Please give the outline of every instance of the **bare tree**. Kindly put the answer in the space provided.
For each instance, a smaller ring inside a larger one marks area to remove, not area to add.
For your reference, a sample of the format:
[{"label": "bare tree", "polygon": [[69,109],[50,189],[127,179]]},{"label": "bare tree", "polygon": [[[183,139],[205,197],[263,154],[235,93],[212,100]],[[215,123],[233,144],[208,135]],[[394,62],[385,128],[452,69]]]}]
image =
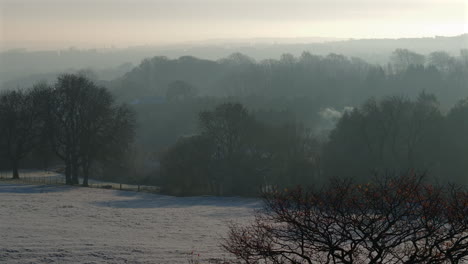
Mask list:
[{"label": "bare tree", "polygon": [[58,157],[64,161],[66,168],[65,172],[67,184],[79,184],[79,178],[80,168],[84,175],[84,185],[88,185],[89,170],[95,160],[106,159],[110,156],[119,154],[119,150],[124,149],[133,138],[134,118],[133,112],[127,106],[117,106],[108,90],[97,86],[82,75],[64,75],[59,78],[50,98],[49,117],[49,126],[52,144]]},{"label": "bare tree", "polygon": [[44,127],[44,120],[43,109],[45,86],[41,84],[29,90],[12,90],[3,92],[0,96],[0,152],[10,163],[13,173],[13,179],[19,178],[19,164],[20,160],[26,157],[38,144],[39,139]]},{"label": "bare tree", "polygon": [[411,51],[406,49],[396,49],[391,55],[391,61],[397,72],[401,72],[406,70],[407,68],[411,66],[424,65],[425,61],[425,56]]},{"label": "bare tree", "polygon": [[252,117],[244,106],[238,103],[225,103],[216,107],[214,111],[210,111],[200,112],[199,117],[203,134],[213,142],[215,150],[212,159],[218,164],[215,174],[215,181],[219,183],[220,193],[224,193],[223,188],[227,188],[226,193],[232,193],[236,179],[240,173],[238,172],[241,162],[247,156],[245,151],[248,144],[250,128],[255,124],[254,118]]},{"label": "bare tree", "polygon": [[84,127],[81,122],[84,116],[81,110],[86,110],[86,102],[91,99],[90,92],[95,88],[94,84],[82,76],[67,74],[59,77],[57,82],[51,95],[49,107],[49,125],[51,141],[56,154],[65,164],[66,184],[78,184],[79,158],[79,142],[81,138],[81,131]]},{"label": "bare tree", "polygon": [[88,187],[88,181],[90,174],[90,169],[95,162],[108,162],[119,161],[123,159],[125,154],[130,148],[134,138],[135,120],[134,112],[130,108],[125,105],[114,106],[113,100],[107,90],[100,90],[101,97],[96,97],[95,107],[90,106],[88,118],[84,119],[81,138],[80,151],[80,163],[83,173],[83,185]]},{"label": "bare tree", "polygon": [[265,195],[265,209],[258,213],[254,222],[247,226],[232,225],[228,236],[223,245],[224,249],[246,263],[461,263],[468,260],[468,195],[466,190],[453,186],[436,186],[424,183],[423,176],[410,173],[399,177],[385,177],[368,184],[358,185],[348,180],[333,180],[328,187],[318,191],[299,188],[292,190],[276,191]]}]

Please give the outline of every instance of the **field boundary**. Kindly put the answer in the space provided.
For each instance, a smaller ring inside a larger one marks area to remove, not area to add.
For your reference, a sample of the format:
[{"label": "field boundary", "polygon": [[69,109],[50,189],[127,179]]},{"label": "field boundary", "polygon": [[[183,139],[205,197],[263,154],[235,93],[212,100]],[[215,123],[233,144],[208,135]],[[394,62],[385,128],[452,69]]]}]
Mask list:
[{"label": "field boundary", "polygon": [[[20,174],[19,179],[12,179],[12,171],[0,171],[0,182],[17,183],[23,184],[44,185],[66,185],[65,178],[63,174],[53,171],[41,170],[20,170]],[[158,186],[147,185],[131,184],[102,181],[91,179],[89,179],[88,188],[96,188],[118,190],[141,192],[160,193],[160,187]],[[79,185],[73,185],[79,187],[83,187],[81,184]],[[80,178],[80,182],[82,182],[82,178]]]}]

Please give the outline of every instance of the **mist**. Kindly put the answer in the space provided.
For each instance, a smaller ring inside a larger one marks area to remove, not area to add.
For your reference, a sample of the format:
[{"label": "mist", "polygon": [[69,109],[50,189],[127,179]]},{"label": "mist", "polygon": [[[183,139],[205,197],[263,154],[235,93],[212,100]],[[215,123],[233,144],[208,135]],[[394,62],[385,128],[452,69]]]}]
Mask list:
[{"label": "mist", "polygon": [[0,263],[211,263],[215,264],[286,263],[468,263],[468,4],[462,0],[153,0],[0,0]]}]

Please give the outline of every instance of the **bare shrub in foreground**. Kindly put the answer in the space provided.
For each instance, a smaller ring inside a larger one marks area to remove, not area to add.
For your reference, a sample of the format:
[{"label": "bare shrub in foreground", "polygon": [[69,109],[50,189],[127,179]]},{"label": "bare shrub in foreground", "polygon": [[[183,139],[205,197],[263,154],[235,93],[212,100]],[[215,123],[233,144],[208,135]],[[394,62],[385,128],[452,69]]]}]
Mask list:
[{"label": "bare shrub in foreground", "polygon": [[326,187],[319,191],[299,188],[292,190],[276,191],[264,195],[265,209],[258,212],[254,222],[247,226],[231,225],[229,234],[222,247],[246,263],[462,263],[468,260],[468,196],[466,190],[453,186],[434,186],[423,181],[424,176],[411,174],[398,177],[390,177],[378,179],[371,183],[363,185],[356,184],[348,180],[334,180]]}]

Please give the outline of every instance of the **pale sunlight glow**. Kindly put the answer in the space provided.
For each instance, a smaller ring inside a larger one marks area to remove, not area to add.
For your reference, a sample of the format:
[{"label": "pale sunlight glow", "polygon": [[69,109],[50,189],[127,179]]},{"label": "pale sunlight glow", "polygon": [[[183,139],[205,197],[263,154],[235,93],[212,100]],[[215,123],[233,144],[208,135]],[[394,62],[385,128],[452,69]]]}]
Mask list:
[{"label": "pale sunlight glow", "polygon": [[468,6],[465,0],[310,0],[173,0],[94,0],[0,0],[0,48],[28,48],[32,49],[74,46],[79,47],[95,47],[163,44],[224,38],[252,38],[273,37],[280,38],[313,37],[368,38],[387,38],[458,35],[467,32],[468,16]]}]

